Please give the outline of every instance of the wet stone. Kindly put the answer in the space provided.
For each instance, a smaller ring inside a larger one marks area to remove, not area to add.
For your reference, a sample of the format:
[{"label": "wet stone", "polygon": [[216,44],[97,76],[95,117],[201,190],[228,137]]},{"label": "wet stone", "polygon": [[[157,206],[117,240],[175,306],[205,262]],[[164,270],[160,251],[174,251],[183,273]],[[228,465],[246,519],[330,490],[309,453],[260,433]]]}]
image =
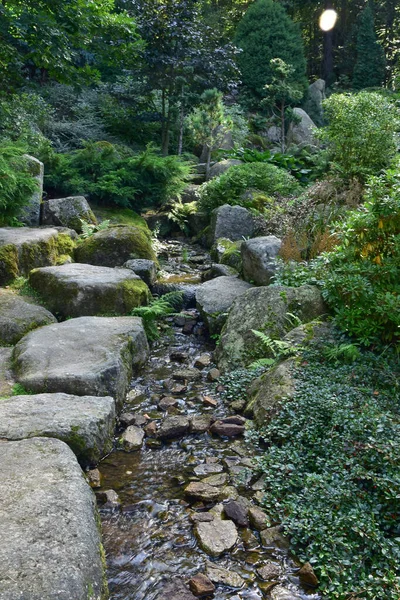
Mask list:
[{"label": "wet stone", "polygon": [[213,463],[215,464],[201,464],[197,466],[194,468],[194,472],[197,476],[201,476],[220,473],[223,471],[223,466],[217,463]]},{"label": "wet stone", "polygon": [[239,500],[230,500],[224,504],[224,511],[227,518],[231,519],[234,523],[240,527],[249,527],[248,508]]},{"label": "wet stone", "polygon": [[158,439],[172,439],[182,437],[189,432],[190,422],[188,417],[184,416],[171,416],[165,418],[160,427],[157,433]]},{"label": "wet stone", "polygon": [[200,597],[209,595],[214,593],[215,589],[215,586],[207,576],[201,573],[199,573],[192,578],[189,582],[189,586],[191,590],[196,597]]},{"label": "wet stone", "polygon": [[145,434],[142,428],[132,425],[124,431],[120,438],[120,442],[123,449],[127,452],[138,450],[141,448]]},{"label": "wet stone", "polygon": [[245,584],[244,579],[237,573],[221,567],[211,562],[207,562],[206,567],[206,573],[210,580],[215,584],[224,585],[228,586],[232,588],[242,588]]},{"label": "wet stone", "polygon": [[268,581],[270,580],[274,580],[278,579],[281,573],[281,570],[279,565],[270,561],[267,562],[267,563],[257,569],[257,574],[263,579]]}]

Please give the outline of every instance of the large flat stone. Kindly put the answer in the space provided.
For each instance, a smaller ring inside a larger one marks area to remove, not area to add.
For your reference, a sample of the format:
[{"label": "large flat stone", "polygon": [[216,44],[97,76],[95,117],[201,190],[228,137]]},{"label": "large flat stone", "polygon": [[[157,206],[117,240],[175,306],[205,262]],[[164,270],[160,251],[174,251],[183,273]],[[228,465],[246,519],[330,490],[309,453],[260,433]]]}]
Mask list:
[{"label": "large flat stone", "polygon": [[27,302],[15,294],[0,290],[0,344],[15,344],[28,332],[42,326],[57,322],[56,318],[49,311],[42,307]]},{"label": "large flat stone", "polygon": [[19,228],[0,228],[0,285],[5,285],[20,275],[27,276],[31,269],[56,264],[59,255],[69,254],[72,250],[72,239],[77,236],[76,232],[68,229],[44,228],[34,228],[23,227]]},{"label": "large flat stone", "polygon": [[235,299],[246,292],[252,285],[233,276],[222,276],[211,280],[200,286],[196,291],[196,298],[197,306],[201,313],[208,327],[211,334],[219,333],[223,326],[227,318],[227,314]]},{"label": "large flat stone", "polygon": [[52,392],[62,392],[74,395],[113,396],[119,408],[124,401],[134,367],[139,367],[145,362],[149,351],[146,335],[140,317],[81,317],[60,323],[49,325],[28,334],[16,346],[13,353],[14,365],[17,381],[27,389],[35,393]]},{"label": "large flat stone", "polygon": [[29,283],[40,295],[49,309],[63,318],[107,314],[129,314],[134,308],[148,303],[150,292],[146,284],[129,269],[120,269],[76,263],[41,268],[33,270],[29,277]]},{"label": "large flat stone", "polygon": [[12,441],[39,436],[57,438],[67,443],[74,452],[82,466],[95,464],[112,449],[115,424],[115,400],[110,397],[74,396],[62,393],[56,394],[45,394],[16,396],[0,402],[0,437]]},{"label": "large flat stone", "polygon": [[85,480],[74,455],[67,445],[57,439],[35,438],[16,442],[4,442],[0,444],[1,459],[0,464],[0,518],[1,526],[0,549],[0,600],[105,600],[108,596],[105,582],[100,533],[98,527],[94,495]]}]

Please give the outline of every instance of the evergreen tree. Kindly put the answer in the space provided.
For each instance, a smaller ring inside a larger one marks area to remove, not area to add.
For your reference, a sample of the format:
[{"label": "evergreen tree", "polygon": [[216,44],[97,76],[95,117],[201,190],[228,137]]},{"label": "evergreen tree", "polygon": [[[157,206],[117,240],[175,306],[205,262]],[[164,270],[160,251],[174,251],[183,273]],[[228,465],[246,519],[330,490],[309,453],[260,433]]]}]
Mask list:
[{"label": "evergreen tree", "polygon": [[369,3],[360,16],[357,40],[357,59],[353,74],[353,88],[358,89],[373,87],[378,87],[383,84],[385,76],[385,59],[383,50],[376,37],[374,26],[374,18],[371,6]]},{"label": "evergreen tree", "polygon": [[305,75],[306,65],[302,40],[299,27],[290,18],[283,7],[273,0],[258,0],[249,7],[237,28],[235,42],[242,50],[238,57],[238,61],[244,85],[258,100],[265,96],[264,86],[272,82],[274,75],[270,61],[275,58],[279,58],[294,67],[290,77],[290,83],[297,84],[305,91],[307,83]]}]

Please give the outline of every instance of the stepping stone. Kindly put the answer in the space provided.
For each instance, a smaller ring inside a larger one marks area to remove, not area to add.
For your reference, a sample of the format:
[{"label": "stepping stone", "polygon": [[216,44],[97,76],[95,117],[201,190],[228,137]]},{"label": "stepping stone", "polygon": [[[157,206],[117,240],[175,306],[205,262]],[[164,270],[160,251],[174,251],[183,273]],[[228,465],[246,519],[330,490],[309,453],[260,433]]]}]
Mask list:
[{"label": "stepping stone", "polygon": [[26,395],[16,396],[0,401],[0,438],[14,441],[34,437],[50,437],[59,439],[67,443],[76,455],[78,460],[82,466],[95,464],[112,449],[115,424],[115,402],[112,397],[75,396],[62,393],[51,394]]},{"label": "stepping stone", "polygon": [[219,556],[225,552],[231,550],[236,544],[238,537],[236,526],[232,521],[215,518],[210,522],[197,522],[195,525],[195,533],[200,545],[203,550],[212,556]]},{"label": "stepping stone", "polygon": [[130,384],[133,369],[140,367],[148,357],[149,349],[141,318],[134,317],[82,317],[60,323],[48,325],[28,334],[15,346],[13,355],[14,367],[17,381],[30,391],[35,393],[54,392],[64,392],[74,395],[111,396],[117,401],[117,407],[121,408]]},{"label": "stepping stone", "polygon": [[2,533],[0,540],[0,594],[2,600],[13,600],[25,598],[31,600],[82,600],[107,597],[102,549],[95,498],[73,453],[68,446],[59,440],[43,438],[35,438],[27,440],[0,443],[0,518]]},{"label": "stepping stone", "polygon": [[0,228],[0,285],[5,285],[20,275],[27,276],[32,269],[55,264],[59,256],[71,253],[74,245],[73,241],[77,236],[76,232],[67,229],[45,228],[34,228],[22,227],[20,228]]},{"label": "stepping stone", "polygon": [[128,269],[119,269],[75,263],[52,267],[46,267],[33,270],[29,277],[29,282],[32,287],[43,299],[47,307],[62,318],[91,315],[122,314],[129,314],[133,308],[147,304],[150,296],[150,292],[146,284],[136,275]]},{"label": "stepping stone", "polygon": [[7,344],[14,345],[26,334],[30,331],[42,326],[57,322],[57,319],[49,311],[42,307],[26,302],[20,297],[14,294],[0,291],[0,344]]}]

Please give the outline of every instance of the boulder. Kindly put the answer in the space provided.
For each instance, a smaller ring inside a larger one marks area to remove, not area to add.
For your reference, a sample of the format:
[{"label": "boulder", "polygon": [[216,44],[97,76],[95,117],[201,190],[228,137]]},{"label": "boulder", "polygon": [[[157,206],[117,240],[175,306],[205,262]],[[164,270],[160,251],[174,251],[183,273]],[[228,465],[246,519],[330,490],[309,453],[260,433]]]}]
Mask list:
[{"label": "boulder", "polygon": [[231,550],[236,544],[238,537],[238,533],[235,524],[230,520],[223,520],[215,517],[212,522],[197,522],[195,525],[195,534],[198,540],[200,547],[211,556],[220,556],[225,552]]},{"label": "boulder", "polygon": [[231,206],[226,204],[217,208],[212,212],[209,235],[210,241],[210,246],[220,238],[227,238],[232,241],[242,240],[245,237],[253,237],[257,230],[257,223],[255,217],[246,209],[240,206]]},{"label": "boulder", "polygon": [[152,286],[155,282],[157,277],[157,267],[155,261],[151,260],[141,259],[131,259],[126,262],[123,266],[124,268],[129,269],[138,275],[148,286]]},{"label": "boulder", "polygon": [[327,310],[319,290],[314,286],[306,285],[296,288],[281,286],[257,287],[246,291],[238,297],[233,303],[221,336],[221,340],[217,350],[217,358],[222,369],[230,369],[245,365],[250,361],[249,351],[253,356],[257,355],[257,349],[263,355],[263,350],[252,330],[261,330],[268,336],[281,340],[291,327],[288,314],[295,314],[304,324],[324,314]]},{"label": "boulder", "polygon": [[15,294],[0,291],[0,344],[5,345],[14,345],[28,332],[42,326],[57,322],[56,318],[45,308],[27,302]]},{"label": "boulder", "polygon": [[249,283],[243,281],[234,276],[230,277],[223,276],[216,278],[204,283],[196,290],[196,298],[197,306],[211,334],[219,333],[227,317],[227,314],[234,301],[252,287]]},{"label": "boulder", "polygon": [[282,244],[281,240],[274,236],[264,236],[245,241],[241,245],[241,252],[243,276],[245,280],[260,286],[265,286],[270,284],[271,280],[277,269],[277,259]]},{"label": "boulder", "polygon": [[293,144],[301,146],[305,146],[309,145],[314,146],[318,144],[314,132],[316,125],[305,111],[300,108],[294,108],[293,112],[299,121],[297,122],[292,121],[289,126],[287,137],[288,144]]},{"label": "boulder", "polygon": [[48,308],[62,318],[112,314],[129,314],[133,308],[147,304],[150,296],[150,292],[146,284],[136,275],[128,269],[103,267],[86,264],[75,263],[60,266],[46,267],[35,269],[30,273],[29,282],[32,287],[41,297]]},{"label": "boulder", "polygon": [[34,438],[28,440],[1,443],[0,480],[0,516],[2,532],[0,543],[0,593],[2,600],[28,599],[33,600],[84,600],[108,597],[95,497],[84,477],[73,453],[67,445],[56,439]]},{"label": "boulder", "polygon": [[44,202],[42,212],[42,224],[45,225],[67,227],[81,233],[82,231],[82,225],[81,220],[85,221],[92,224],[97,224],[97,220],[86,199],[84,196],[72,196],[64,198],[51,199]]},{"label": "boulder", "polygon": [[120,443],[124,450],[128,452],[138,450],[141,448],[143,441],[145,435],[143,429],[135,425],[131,425],[124,431],[120,439]]},{"label": "boulder", "polygon": [[57,438],[67,443],[76,455],[81,465],[85,466],[98,463],[101,458],[112,450],[115,425],[115,402],[112,397],[75,396],[62,393],[55,394],[46,394],[14,396],[0,402],[0,438],[15,441],[39,436]]},{"label": "boulder", "polygon": [[143,229],[138,227],[121,225],[122,226],[113,226],[97,232],[92,236],[82,241],[77,248],[75,252],[75,258],[77,262],[110,267],[121,266],[128,260],[132,258],[141,258],[156,261],[155,253],[152,247],[150,236]]},{"label": "boulder", "polygon": [[211,562],[206,562],[206,573],[209,578],[212,582],[216,584],[223,585],[233,588],[242,588],[245,584],[245,580],[237,573],[224,568],[216,564]]},{"label": "boulder", "polygon": [[157,437],[160,439],[172,439],[182,437],[189,432],[190,424],[189,418],[185,416],[171,416],[164,419],[157,433]]},{"label": "boulder", "polygon": [[27,276],[32,269],[39,267],[57,264],[60,257],[71,254],[75,245],[74,240],[77,236],[76,232],[67,229],[45,228],[24,228],[0,228],[0,285],[5,285],[19,276]]},{"label": "boulder", "polygon": [[22,208],[18,218],[18,220],[28,227],[38,227],[40,223],[40,216],[43,190],[44,170],[44,164],[35,157],[25,154],[24,157],[26,160],[29,172],[37,183],[37,187],[31,195],[26,204]]},{"label": "boulder", "polygon": [[256,425],[261,426],[270,421],[279,409],[280,404],[284,400],[292,399],[295,391],[295,384],[293,376],[294,360],[288,359],[276,365],[262,376],[253,382],[248,391],[249,401],[246,408],[246,414],[253,416]]},{"label": "boulder", "polygon": [[43,327],[26,335],[14,348],[13,359],[17,381],[27,389],[35,393],[52,392],[63,392],[75,395],[111,396],[116,400],[118,407],[122,405],[129,387],[133,369],[143,365],[148,356],[149,349],[141,318],[134,317],[82,317]]},{"label": "boulder", "polygon": [[214,179],[212,178],[218,177],[228,171],[232,167],[242,165],[243,161],[236,159],[225,159],[221,161],[216,163],[210,168],[209,173],[209,179]]}]

